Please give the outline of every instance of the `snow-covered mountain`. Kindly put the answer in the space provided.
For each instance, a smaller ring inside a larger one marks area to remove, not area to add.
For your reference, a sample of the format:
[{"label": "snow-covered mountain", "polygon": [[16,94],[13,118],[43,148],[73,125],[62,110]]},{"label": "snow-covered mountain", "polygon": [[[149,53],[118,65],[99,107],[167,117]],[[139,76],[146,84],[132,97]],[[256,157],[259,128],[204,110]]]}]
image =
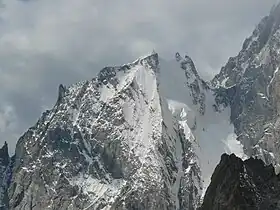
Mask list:
[{"label": "snow-covered mountain", "polygon": [[[205,195],[202,209],[218,209],[222,206],[209,201],[215,199],[224,205],[235,192],[224,188],[228,183],[242,188],[243,181],[253,180],[252,185],[248,185],[250,190],[255,183],[256,189],[265,195],[266,189],[258,188],[258,175],[251,163],[259,165],[258,161],[241,161],[252,156],[262,159],[267,164],[271,163],[278,168],[280,163],[279,148],[279,98],[280,38],[279,26],[280,22],[280,6],[276,6],[260,23],[249,38],[244,42],[241,52],[235,57],[231,58],[218,75],[211,82],[206,82],[200,77],[195,65],[189,56],[176,53],[173,59],[167,61],[159,58],[158,54],[154,52],[131,63],[102,69],[95,78],[66,87],[59,85],[57,102],[53,108],[44,112],[36,124],[27,131],[19,140],[13,157],[9,157],[6,144],[0,151],[0,209],[52,209],[141,210],[173,210],[197,209]],[[231,183],[231,164],[238,166],[238,171],[233,174],[235,182]],[[224,156],[215,171],[223,153],[233,153],[237,156]],[[219,197],[224,191],[229,196],[223,200]],[[242,167],[254,172],[249,173],[242,171]],[[273,179],[272,183],[276,183],[276,175],[272,174]],[[267,170],[264,165],[260,170]],[[250,199],[258,199],[251,195]]]},{"label": "snow-covered mountain", "polygon": [[196,154],[192,147],[193,136],[188,126],[182,127],[179,121],[173,117],[166,100],[161,96],[158,77],[159,69],[158,55],[154,53],[129,64],[117,67],[107,67],[100,71],[97,77],[91,80],[78,83],[67,88],[61,85],[57,102],[53,109],[45,112],[34,127],[30,128],[20,139],[17,145],[14,160],[13,175],[8,193],[10,209],[156,209],[194,209],[198,206],[202,189],[200,171]]},{"label": "snow-covered mountain", "polygon": [[173,60],[167,62],[158,58],[156,52],[128,64],[116,67],[107,67],[101,70],[96,78],[66,87],[60,84],[57,102],[52,110],[46,111],[35,125],[28,130],[20,139],[17,145],[15,155],[11,162],[13,173],[8,187],[3,188],[3,194],[8,195],[8,202],[5,202],[9,209],[151,209],[195,209],[199,206],[201,198],[210,182],[211,175],[219,161],[220,155],[226,152],[244,156],[242,146],[236,139],[233,126],[229,120],[230,109],[221,107],[215,101],[214,90],[209,84],[200,78],[192,61],[188,56],[182,57],[177,53]]},{"label": "snow-covered mountain", "polygon": [[176,55],[176,60],[167,62],[165,61],[161,61],[160,76],[160,88],[164,97],[168,99],[169,108],[182,125],[190,128],[195,139],[193,146],[195,152],[199,158],[199,162],[202,175],[203,185],[203,194],[210,182],[210,177],[219,161],[222,153],[234,153],[243,158],[247,158],[243,151],[243,147],[240,142],[236,140],[236,136],[234,132],[234,126],[230,122],[230,108],[217,103],[215,99],[215,90],[209,83],[202,80],[198,74],[194,64],[189,56],[181,57],[178,52]]},{"label": "snow-covered mountain", "polygon": [[[249,38],[245,40],[241,51],[236,57],[230,58],[227,64],[223,67],[221,71],[212,81],[213,86],[215,86],[216,101],[231,109],[230,117],[235,129],[238,139],[244,146],[244,151],[246,155],[257,158],[258,160],[251,158],[247,161],[243,161],[233,156],[224,156],[212,176],[211,186],[207,189],[202,208],[206,210],[211,209],[240,209],[273,210],[280,209],[279,183],[280,175],[276,176],[274,170],[279,173],[280,153],[279,139],[280,135],[279,100],[279,85],[280,77],[279,73],[280,63],[280,4],[272,9],[270,14],[262,20]],[[264,163],[271,164],[270,166],[264,166]],[[271,166],[274,165],[275,169]]]},{"label": "snow-covered mountain", "polygon": [[280,53],[280,4],[272,9],[270,15],[264,18],[257,27],[249,38],[245,40],[241,51],[236,57],[230,58],[227,64],[223,67],[221,71],[212,81],[213,85],[216,86],[216,90],[217,98],[225,105],[231,107],[231,120],[234,125],[238,140],[244,144],[245,148],[245,153],[249,156],[256,156],[262,159],[267,163],[272,163],[278,167],[280,162],[279,143],[279,108],[279,83]]}]

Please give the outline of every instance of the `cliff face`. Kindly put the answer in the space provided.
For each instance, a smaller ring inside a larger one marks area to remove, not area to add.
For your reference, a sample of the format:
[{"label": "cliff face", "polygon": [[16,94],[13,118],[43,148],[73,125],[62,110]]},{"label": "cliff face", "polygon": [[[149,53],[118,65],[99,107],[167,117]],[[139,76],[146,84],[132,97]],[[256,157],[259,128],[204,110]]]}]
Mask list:
[{"label": "cliff face", "polygon": [[0,148],[0,209],[4,209],[8,208],[8,203],[9,203],[7,191],[11,176],[11,160],[8,153],[8,146],[6,142],[2,148]]},{"label": "cliff face", "polygon": [[219,74],[212,80],[212,84],[216,87],[216,100],[225,106],[229,106],[231,110],[231,120],[234,125],[238,139],[244,146],[245,153],[249,156],[257,156],[263,160],[268,164],[272,163],[278,167],[280,162],[279,149],[279,102],[279,87],[280,49],[280,4],[272,9],[271,13],[261,21],[249,38],[245,40],[242,49],[238,55],[229,59],[228,63],[224,66]]},{"label": "cliff face", "polygon": [[274,166],[270,165],[265,165],[263,161],[259,159],[250,158],[244,161],[234,155],[235,154],[229,155],[223,154],[221,160],[214,172],[211,179],[211,183],[206,192],[202,206],[199,210],[216,210],[220,209],[231,210],[273,210],[280,209],[280,176],[275,174]]},{"label": "cliff face", "polygon": [[253,33],[252,36],[245,40],[242,49],[238,55],[229,59],[228,63],[223,67],[221,71],[212,81],[216,97],[216,102],[223,107],[230,107],[231,113],[231,121],[234,125],[235,131],[237,138],[244,146],[244,151],[247,156],[252,157],[245,161],[238,158],[234,155],[223,155],[220,162],[212,176],[211,183],[205,195],[203,204],[201,209],[266,209],[280,209],[279,198],[279,177],[274,173],[279,171],[280,156],[279,149],[280,126],[279,121],[279,97],[279,85],[280,77],[279,73],[280,63],[279,55],[280,51],[280,4],[272,9],[270,14],[262,20]]}]

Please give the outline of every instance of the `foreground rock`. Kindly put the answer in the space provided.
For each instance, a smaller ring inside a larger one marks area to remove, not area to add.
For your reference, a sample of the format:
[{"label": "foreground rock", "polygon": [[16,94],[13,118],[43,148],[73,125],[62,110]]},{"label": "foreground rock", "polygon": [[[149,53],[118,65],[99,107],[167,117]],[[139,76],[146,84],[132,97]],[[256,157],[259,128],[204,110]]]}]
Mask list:
[{"label": "foreground rock", "polygon": [[223,154],[220,162],[212,176],[211,183],[206,192],[202,206],[199,210],[216,210],[220,209],[227,210],[275,210],[280,209],[280,176],[275,174],[274,166],[270,165],[266,166],[262,160],[251,158],[244,161],[234,155],[235,154],[229,155]]}]

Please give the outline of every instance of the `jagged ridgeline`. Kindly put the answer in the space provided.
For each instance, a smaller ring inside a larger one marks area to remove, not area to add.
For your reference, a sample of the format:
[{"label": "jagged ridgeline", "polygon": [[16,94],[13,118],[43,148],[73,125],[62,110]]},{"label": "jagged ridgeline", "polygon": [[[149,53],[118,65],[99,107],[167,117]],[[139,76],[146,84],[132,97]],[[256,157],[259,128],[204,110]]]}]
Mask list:
[{"label": "jagged ridgeline", "polygon": [[258,159],[251,158],[245,161],[243,161],[233,155],[229,156],[224,155],[220,163],[217,167],[212,177],[211,183],[206,193],[203,204],[201,209],[214,209],[212,210],[223,209],[227,210],[236,209],[273,210],[280,209],[279,196],[279,175],[275,174],[279,172],[279,136],[280,132],[279,115],[279,101],[280,97],[279,93],[280,75],[279,77],[280,58],[280,5],[273,8],[268,16],[264,17],[251,36],[245,40],[241,51],[236,57],[230,58],[228,62],[218,75],[212,81],[213,85],[218,87],[216,94],[219,100],[231,107],[231,120],[234,125],[238,139],[244,146],[244,150],[247,155]]},{"label": "jagged ridgeline", "polygon": [[198,210],[220,209],[231,210],[235,209],[254,210],[273,210],[280,209],[280,176],[276,175],[274,167],[271,165],[266,166],[262,160],[253,158],[243,161],[233,154],[231,155],[224,154],[222,157],[220,162],[213,173],[211,183],[207,190],[202,206]]},{"label": "jagged ridgeline", "polygon": [[[97,77],[91,80],[78,83],[69,87],[59,86],[59,94],[57,102],[51,110],[45,112],[35,125],[28,130],[19,140],[16,149],[12,170],[13,174],[10,182],[3,186],[2,208],[8,209],[164,209],[195,208],[199,203],[201,189],[199,171],[194,152],[191,147],[190,137],[173,118],[164,99],[159,94],[158,82],[159,64],[157,54],[152,54],[137,60],[133,63],[117,67],[107,67],[100,71]],[[4,179],[10,173],[7,169],[9,164],[6,158],[3,163]]]},{"label": "jagged ridgeline", "polygon": [[280,5],[273,8],[269,16],[264,17],[250,37],[246,39],[240,52],[236,57],[230,58],[227,64],[223,67],[221,71],[212,81],[213,86],[218,87],[216,93],[218,100],[231,107],[231,120],[234,125],[238,139],[245,147],[245,151],[248,156],[256,156],[264,160],[267,164],[272,163],[278,167],[279,163],[279,117],[279,84],[280,50],[280,32],[279,28],[280,20]]},{"label": "jagged ridgeline", "polygon": [[250,37],[246,39],[240,52],[236,57],[232,57],[212,81],[208,82],[202,80],[190,56],[177,54],[169,61],[162,59],[154,52],[131,63],[102,69],[95,78],[66,87],[60,84],[57,102],[52,109],[44,112],[35,125],[29,129],[19,140],[13,157],[9,156],[6,143],[0,151],[0,209],[33,210],[49,209],[138,210],[193,210],[198,208],[204,199],[201,209],[213,210],[250,209],[268,210],[280,209],[278,202],[279,177],[275,174],[273,166],[278,170],[279,164],[279,143],[280,135],[279,106],[280,29],[280,6],[275,6],[267,17],[262,20]]}]

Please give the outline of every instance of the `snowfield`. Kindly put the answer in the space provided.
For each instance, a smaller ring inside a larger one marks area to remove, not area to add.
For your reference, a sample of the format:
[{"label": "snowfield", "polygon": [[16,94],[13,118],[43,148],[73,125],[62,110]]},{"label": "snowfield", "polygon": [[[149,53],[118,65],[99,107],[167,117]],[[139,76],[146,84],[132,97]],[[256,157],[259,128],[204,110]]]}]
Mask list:
[{"label": "snowfield", "polygon": [[197,79],[200,87],[200,91],[203,91],[205,95],[205,113],[203,114],[199,113],[197,106],[193,104],[192,94],[187,84],[193,82],[194,75],[189,78],[193,81],[190,81],[186,78],[184,70],[180,68],[179,63],[175,60],[173,61],[162,61],[160,71],[160,87],[162,95],[167,99],[170,110],[179,121],[184,129],[188,131],[194,138],[192,142],[198,158],[201,171],[203,183],[203,187],[202,198],[211,180],[211,176],[215,168],[219,162],[222,154],[227,153],[229,154],[234,153],[239,157],[243,159],[247,158],[243,150],[243,145],[236,139],[237,137],[234,131],[234,126],[230,122],[230,108],[222,108],[221,112],[216,112],[213,106],[216,102],[211,89],[207,90],[204,90],[200,82],[200,78]]}]

